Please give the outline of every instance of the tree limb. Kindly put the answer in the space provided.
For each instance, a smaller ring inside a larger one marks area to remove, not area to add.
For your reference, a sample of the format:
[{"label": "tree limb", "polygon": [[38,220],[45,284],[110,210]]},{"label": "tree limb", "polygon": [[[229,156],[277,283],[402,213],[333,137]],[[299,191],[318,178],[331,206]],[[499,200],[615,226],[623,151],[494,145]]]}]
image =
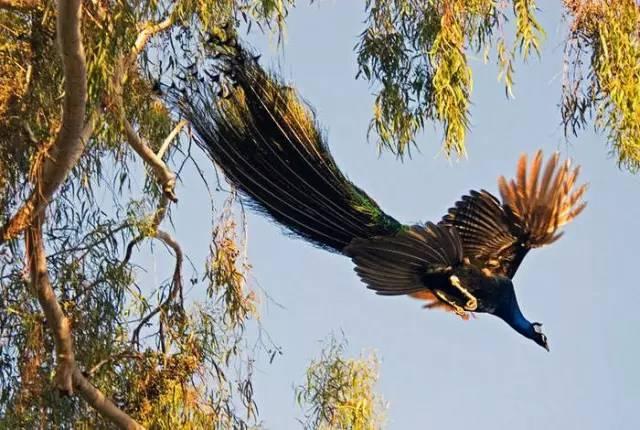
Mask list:
[{"label": "tree limb", "polygon": [[66,317],[57,300],[49,279],[42,235],[42,227],[43,217],[39,216],[26,232],[25,239],[25,245],[30,271],[32,288],[36,295],[45,315],[46,321],[53,335],[56,351],[56,361],[55,384],[60,391],[69,395],[73,393],[72,376],[75,365],[75,361],[69,321]]},{"label": "tree limb", "polygon": [[56,351],[56,362],[55,382],[58,389],[67,394],[72,394],[74,386],[78,393],[82,397],[99,413],[106,419],[124,429],[143,430],[144,428],[120,409],[86,379],[76,365],[69,321],[66,317],[56,297],[50,282],[46,263],[46,259],[42,235],[42,224],[43,218],[40,214],[27,231],[25,241],[33,289],[44,312],[46,321],[53,335]]},{"label": "tree limb", "polygon": [[156,155],[151,149],[138,135],[129,121],[124,116],[124,110],[120,101],[121,120],[124,126],[128,143],[135,151],[150,167],[156,179],[161,186],[165,196],[175,203],[178,200],[174,190],[176,181],[176,176],[168,167],[161,158]]},{"label": "tree limb", "polygon": [[170,14],[169,16],[159,23],[147,23],[142,31],[138,35],[130,53],[126,66],[131,66],[135,61],[146,45],[149,39],[156,34],[170,28],[173,24],[173,14]]},{"label": "tree limb", "polygon": [[75,368],[73,374],[73,383],[80,396],[104,417],[118,426],[119,428],[129,430],[144,430],[144,427],[139,424],[128,415],[120,409],[99,390],[95,387],[87,380],[79,369]]},{"label": "tree limb", "polygon": [[119,71],[116,75],[115,84],[117,85],[116,94],[117,107],[114,108],[124,127],[128,143],[135,151],[150,167],[154,175],[161,186],[165,196],[174,202],[178,202],[174,191],[176,179],[175,175],[162,160],[162,156],[167,146],[184,125],[179,123],[165,140],[158,156],[151,150],[138,135],[131,124],[125,116],[122,92],[128,77],[128,70],[135,62],[138,56],[152,36],[171,27],[174,21],[171,13],[167,18],[158,23],[147,23],[138,35],[129,55],[122,58],[119,65]]},{"label": "tree limb", "polygon": [[64,78],[64,99],[61,126],[55,141],[48,150],[41,166],[37,169],[34,189],[27,200],[0,230],[0,244],[13,239],[27,228],[49,203],[53,195],[65,179],[82,154],[88,135],[83,132],[87,96],[86,63],[81,34],[81,0],[60,0],[58,4],[57,27],[58,42],[63,64]]},{"label": "tree limb", "polygon": [[42,234],[43,211],[80,157],[95,125],[95,115],[84,125],[87,95],[86,64],[81,35],[82,0],[58,0],[57,27],[58,42],[63,64],[64,78],[64,99],[61,126],[55,141],[47,151],[41,165],[36,170],[34,189],[26,202],[0,231],[0,243],[10,240],[25,230],[25,246],[31,277],[32,288],[37,297],[53,336],[56,350],[56,361],[55,384],[62,392],[72,394],[74,386],[81,396],[98,412],[121,428],[139,430],[144,429],[109,400],[97,389],[91,385],[76,366],[69,320],[65,315],[56,297],[49,278]]},{"label": "tree limb", "polygon": [[169,234],[161,230],[157,229],[154,237],[160,240],[173,250],[175,254],[176,260],[172,281],[168,297],[150,312],[142,318],[138,325],[134,330],[132,334],[132,344],[138,346],[139,346],[139,335],[141,330],[148,322],[152,318],[161,311],[166,310],[175,299],[182,288],[182,281],[181,270],[184,257],[179,243]]},{"label": "tree limb", "polygon": [[173,140],[187,123],[187,121],[183,119],[178,122],[174,128],[165,139],[162,144],[157,154],[156,154],[158,158],[162,159],[169,146]]}]

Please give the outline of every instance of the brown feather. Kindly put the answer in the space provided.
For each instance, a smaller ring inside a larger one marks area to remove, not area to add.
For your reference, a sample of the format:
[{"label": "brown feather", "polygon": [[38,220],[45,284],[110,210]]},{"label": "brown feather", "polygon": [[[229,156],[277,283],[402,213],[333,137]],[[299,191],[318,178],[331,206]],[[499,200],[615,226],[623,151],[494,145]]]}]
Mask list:
[{"label": "brown feather", "polygon": [[430,272],[443,273],[451,272],[452,268],[463,262],[463,249],[457,232],[451,228],[428,223],[424,226],[416,225],[401,231],[394,236],[384,236],[367,239],[354,239],[347,247],[345,251],[352,259],[356,266],[354,270],[366,285],[380,295],[411,295],[432,302],[440,302],[438,298],[428,290],[429,286],[424,284],[424,276]]},{"label": "brown feather", "polygon": [[443,218],[441,223],[455,227],[460,236],[465,255],[493,272],[513,277],[521,261],[530,249],[553,243],[563,235],[557,230],[569,222],[584,210],[586,203],[580,202],[587,189],[586,184],[575,188],[580,171],[579,165],[572,169],[569,161],[560,163],[559,153],[554,153],[543,166],[543,151],[537,151],[527,169],[527,156],[523,155],[519,158],[516,170],[516,178],[509,180],[502,176],[498,177],[498,186],[502,201],[502,205],[492,196],[484,191],[480,193],[473,191],[455,204]]}]

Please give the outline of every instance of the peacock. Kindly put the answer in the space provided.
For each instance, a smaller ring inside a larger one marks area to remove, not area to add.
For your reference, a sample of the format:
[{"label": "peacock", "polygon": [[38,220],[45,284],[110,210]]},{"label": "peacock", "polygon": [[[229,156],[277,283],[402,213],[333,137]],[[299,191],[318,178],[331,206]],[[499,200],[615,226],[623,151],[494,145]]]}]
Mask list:
[{"label": "peacock", "polygon": [[191,124],[197,143],[241,193],[250,207],[284,227],[287,232],[325,250],[344,255],[353,261],[356,273],[369,289],[386,296],[404,295],[423,300],[425,308],[451,311],[465,319],[475,313],[488,313],[503,320],[520,334],[549,350],[548,342],[539,322],[531,322],[521,313],[512,280],[523,259],[531,249],[555,242],[563,234],[558,230],[582,212],[586,204],[582,200],[587,185],[576,185],[580,167],[572,168],[569,160],[562,162],[556,152],[543,164],[543,154],[539,150],[529,162],[525,154],[518,161],[516,179],[499,178],[498,185],[501,200],[484,190],[470,192],[454,204],[440,221],[406,226],[384,212],[366,192],[352,183],[339,169],[330,153],[311,108],[300,99],[296,91],[275,74],[262,69],[257,58],[238,46],[234,53],[218,56],[215,79],[199,79],[188,92],[183,91],[177,104],[181,113]]}]

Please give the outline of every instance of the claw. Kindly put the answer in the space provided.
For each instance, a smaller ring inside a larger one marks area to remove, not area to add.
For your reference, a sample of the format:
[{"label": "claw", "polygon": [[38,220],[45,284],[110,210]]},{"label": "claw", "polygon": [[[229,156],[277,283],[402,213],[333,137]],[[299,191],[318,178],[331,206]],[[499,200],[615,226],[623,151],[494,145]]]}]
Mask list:
[{"label": "claw", "polygon": [[466,314],[465,313],[464,309],[448,298],[442,291],[438,290],[435,292],[438,297],[446,303],[453,307],[456,314],[462,317]]},{"label": "claw", "polygon": [[449,277],[451,285],[457,288],[468,300],[465,305],[465,309],[468,311],[475,311],[478,305],[477,300],[467,289],[463,287],[459,279],[455,274]]}]

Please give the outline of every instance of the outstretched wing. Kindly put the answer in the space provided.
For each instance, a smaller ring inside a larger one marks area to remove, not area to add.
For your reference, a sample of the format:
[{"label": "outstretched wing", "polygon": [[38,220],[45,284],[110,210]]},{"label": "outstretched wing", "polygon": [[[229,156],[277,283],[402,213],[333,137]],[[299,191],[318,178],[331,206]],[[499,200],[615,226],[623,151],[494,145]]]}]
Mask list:
[{"label": "outstretched wing", "polygon": [[355,239],[347,246],[345,253],[351,257],[356,266],[355,271],[366,285],[380,295],[407,295],[428,301],[426,308],[442,307],[449,311],[450,306],[440,301],[429,291],[425,281],[429,276],[448,275],[452,273],[453,268],[463,263],[463,251],[461,242],[455,229],[428,223],[424,226],[414,225],[392,236],[383,236],[366,239]]},{"label": "outstretched wing", "polygon": [[586,184],[574,188],[579,172],[579,166],[572,170],[569,161],[559,164],[559,154],[555,153],[542,170],[542,152],[538,150],[527,172],[527,158],[524,154],[519,160],[517,170],[517,178],[508,181],[503,177],[499,177],[499,187],[503,203],[486,191],[472,191],[455,204],[443,218],[440,224],[455,227],[462,241],[465,256],[471,259],[473,263],[485,268],[496,274],[513,277],[523,259],[530,249],[553,243],[563,235],[558,229],[577,216],[587,204],[580,201],[586,190]]}]

